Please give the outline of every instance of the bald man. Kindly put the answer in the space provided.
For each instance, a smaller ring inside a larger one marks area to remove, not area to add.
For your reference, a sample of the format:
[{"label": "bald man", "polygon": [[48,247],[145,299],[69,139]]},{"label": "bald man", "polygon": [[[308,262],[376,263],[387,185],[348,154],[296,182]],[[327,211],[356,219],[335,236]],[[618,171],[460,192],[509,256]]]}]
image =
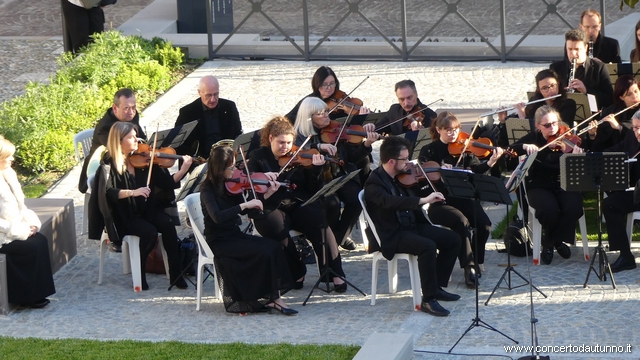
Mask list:
[{"label": "bald man", "polygon": [[200,81],[198,87],[199,98],[187,105],[181,108],[175,126],[179,126],[198,119],[198,124],[185,143],[175,151],[179,154],[196,155],[206,159],[209,155],[212,145],[223,139],[234,139],[242,133],[242,127],[236,105],[233,101],[219,98],[219,82],[213,75],[206,75]]}]

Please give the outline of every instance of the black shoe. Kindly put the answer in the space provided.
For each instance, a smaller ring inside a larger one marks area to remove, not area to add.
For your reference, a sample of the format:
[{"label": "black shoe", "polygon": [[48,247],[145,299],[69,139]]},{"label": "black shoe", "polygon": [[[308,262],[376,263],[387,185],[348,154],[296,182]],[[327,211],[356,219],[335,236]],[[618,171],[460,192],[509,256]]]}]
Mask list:
[{"label": "black shoe", "polygon": [[142,281],[141,289],[144,291],[149,290],[149,286],[145,278],[143,278]]},{"label": "black shoe", "polygon": [[121,253],[122,251],[121,245],[118,245],[112,242],[109,242],[109,246],[108,247],[110,251],[118,253]]},{"label": "black shoe", "polygon": [[185,280],[183,276],[181,276],[176,280],[172,280],[171,283],[174,286],[179,289],[187,289],[188,287],[188,285]]},{"label": "black shoe", "polygon": [[292,288],[296,290],[302,289],[304,284],[304,277],[303,279],[295,282],[294,283]]},{"label": "black shoe", "polygon": [[334,290],[338,293],[343,293],[347,291],[347,283],[345,282],[342,284],[340,284],[334,285]]},{"label": "black shoe", "polygon": [[265,306],[267,307],[267,308],[276,310],[280,312],[281,314],[289,316],[294,315],[299,313],[295,310],[290,308],[283,307],[280,305],[275,303],[271,303]]},{"label": "black shoe", "polygon": [[460,299],[460,295],[450,293],[441,288],[440,287],[439,292],[439,293],[434,296],[435,301],[436,300],[445,301],[456,301]]},{"label": "black shoe", "polygon": [[549,265],[551,262],[553,258],[553,248],[551,247],[544,247],[541,254],[541,259],[544,264]]},{"label": "black shoe", "polygon": [[571,251],[569,247],[564,243],[562,243],[554,248],[556,249],[556,250],[561,257],[565,259],[569,259],[571,256]]},{"label": "black shoe", "polygon": [[436,316],[447,316],[451,313],[450,312],[444,308],[438,303],[436,299],[432,299],[432,300],[422,302],[420,310],[431,315]]},{"label": "black shoe", "polygon": [[340,247],[346,250],[353,251],[351,250],[356,250],[357,246],[353,240],[350,238],[348,237],[344,239],[344,240],[340,245]]},{"label": "black shoe", "polygon": [[611,265],[611,270],[614,274],[615,273],[626,270],[631,270],[636,268],[635,258],[631,255],[620,255],[616,261],[612,264]]},{"label": "black shoe", "polygon": [[33,303],[26,305],[22,305],[25,307],[29,307],[34,309],[38,309],[43,308],[49,304],[50,302],[50,300],[46,298],[42,299],[41,299]]},{"label": "black shoe", "polygon": [[471,289],[474,289],[478,280],[476,275],[475,268],[472,266],[466,266],[464,269],[464,275],[466,286]]}]

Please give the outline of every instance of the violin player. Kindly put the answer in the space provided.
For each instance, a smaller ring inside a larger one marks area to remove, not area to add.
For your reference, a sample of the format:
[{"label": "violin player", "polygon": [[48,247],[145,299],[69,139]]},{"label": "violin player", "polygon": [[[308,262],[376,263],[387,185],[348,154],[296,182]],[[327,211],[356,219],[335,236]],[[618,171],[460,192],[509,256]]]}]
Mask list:
[{"label": "violin player", "polygon": [[[435,223],[447,226],[452,225],[463,241],[458,257],[461,268],[465,269],[465,281],[469,287],[480,277],[485,257],[485,246],[490,234],[492,223],[479,202],[459,198],[449,197],[446,188],[441,184],[435,190],[442,193],[447,199],[447,207],[440,203],[432,204],[428,211],[430,219]],[[460,161],[449,152],[449,145],[458,142],[461,132],[461,123],[452,112],[441,112],[431,124],[430,131],[433,141],[422,148],[418,158],[421,164],[428,161],[434,161],[445,168],[450,168],[460,162],[465,169],[469,169],[475,173],[480,174],[486,173],[494,166],[503,154],[503,149],[498,147],[493,152],[490,158],[482,163],[474,153],[462,153],[458,156],[464,157]],[[471,236],[470,228],[476,228],[476,237]],[[470,227],[459,226],[467,223]],[[476,253],[476,243],[478,252]]]},{"label": "violin player", "polygon": [[[537,151],[536,160],[529,170],[525,182],[528,204],[535,209],[535,216],[543,228],[541,261],[549,265],[553,259],[554,247],[560,256],[566,259],[571,257],[571,250],[565,243],[574,243],[576,223],[583,213],[583,199],[580,192],[572,192],[563,190],[560,186],[560,158],[565,154],[561,151],[554,151],[551,146],[547,146],[549,139],[560,134],[560,129],[569,130],[565,125],[561,126],[559,112],[550,106],[544,105],[535,112],[535,131],[524,136],[510,147],[520,155],[529,155]],[[571,153],[581,153],[584,151],[578,146],[573,146]]]},{"label": "violin player", "polygon": [[199,98],[179,109],[179,115],[175,123],[175,127],[197,120],[198,124],[182,145],[176,149],[178,154],[195,154],[204,159],[208,158],[213,144],[224,139],[236,139],[242,132],[242,126],[235,102],[219,97],[219,82],[217,78],[211,75],[206,75],[200,79],[198,87]]},{"label": "violin player", "polygon": [[306,267],[301,261],[289,232],[292,229],[303,233],[307,239],[311,242],[318,260],[318,267],[323,266],[322,261],[325,257],[323,250],[323,239],[329,251],[328,267],[339,275],[332,279],[335,291],[341,293],[347,291],[347,284],[339,276],[345,277],[337,242],[334,234],[327,221],[326,215],[317,201],[301,208],[301,205],[323,186],[323,168],[326,161],[322,154],[313,154],[308,169],[300,165],[292,167],[284,167],[289,159],[294,159],[291,154],[296,132],[288,119],[284,117],[275,117],[264,126],[260,132],[262,146],[249,154],[248,167],[251,172],[262,172],[272,180],[287,181],[296,185],[295,189],[288,191],[282,187],[267,199],[261,198],[264,206],[263,214],[253,218],[256,229],[263,236],[282,242],[286,248],[292,250],[287,252],[295,289],[302,289]]},{"label": "violin player", "polygon": [[[358,169],[358,165],[371,154],[373,142],[379,139],[379,134],[372,132],[364,132],[364,136],[354,143],[348,141],[329,138],[323,131],[332,126],[339,126],[339,123],[332,124],[328,114],[329,108],[325,102],[315,97],[308,97],[303,100],[298,111],[294,127],[296,134],[295,145],[300,146],[309,135],[313,136],[308,143],[310,148],[315,148],[331,156],[342,160],[342,164],[329,163],[325,166],[329,167],[330,176],[327,180],[346,175]],[[327,208],[332,210],[327,211],[330,217],[329,222],[339,245],[346,250],[356,250],[356,245],[349,237],[361,211],[361,206],[357,197],[358,192],[362,190],[363,184],[360,177],[356,176],[340,188],[337,192],[337,201],[328,201]],[[340,213],[340,201],[344,202],[344,210]],[[334,131],[339,133],[340,129],[334,128]],[[322,140],[334,140],[329,142]],[[343,130],[343,134],[347,133]]]},{"label": "violin player", "polygon": [[157,241],[158,233],[162,234],[163,245],[166,251],[169,263],[170,283],[181,289],[187,289],[187,284],[181,275],[180,246],[175,225],[168,214],[163,211],[163,205],[156,195],[158,190],[172,191],[180,187],[180,181],[187,172],[192,162],[191,156],[183,156],[183,163],[179,170],[172,175],[157,165],[139,164],[134,165],[133,156],[138,147],[137,128],[132,122],[118,122],[112,126],[107,143],[107,150],[103,157],[92,188],[90,203],[92,214],[89,220],[89,238],[100,238],[101,231],[106,228],[110,241],[120,245],[125,235],[134,235],[140,237],[140,247],[142,283],[142,290],[149,290],[145,274],[146,259],[153,249]]},{"label": "violin player", "polygon": [[[216,259],[216,267],[222,279],[223,300],[226,311],[234,313],[259,312],[264,309],[274,308],[284,315],[293,315],[298,312],[290,308],[280,297],[280,293],[291,289],[293,283],[281,244],[271,239],[246,234],[238,228],[241,223],[240,214],[248,214],[250,210],[263,210],[263,202],[259,199],[244,200],[242,194],[231,194],[225,188],[225,181],[232,178],[236,163],[233,149],[228,146],[219,146],[213,149],[209,158],[206,178],[200,189],[200,196],[204,218],[204,235]],[[280,188],[279,183],[272,180],[263,196],[266,200]]]},{"label": "violin player", "polygon": [[[384,132],[393,135],[399,135],[411,131],[418,130],[422,128],[429,128],[432,121],[437,115],[433,110],[425,106],[419,99],[415,83],[411,80],[403,80],[395,83],[395,94],[399,103],[391,105],[391,106],[384,117],[380,121],[377,126],[379,132]],[[387,124],[404,117],[419,110],[423,109],[422,111],[404,120],[385,126]]]}]

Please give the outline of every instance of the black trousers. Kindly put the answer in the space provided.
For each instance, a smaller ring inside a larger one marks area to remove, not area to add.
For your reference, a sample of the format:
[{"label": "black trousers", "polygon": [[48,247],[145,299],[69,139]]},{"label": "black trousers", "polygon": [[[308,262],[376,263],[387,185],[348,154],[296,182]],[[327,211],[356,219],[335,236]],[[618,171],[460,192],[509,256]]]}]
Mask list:
[{"label": "black trousers", "polygon": [[554,190],[538,188],[527,189],[527,196],[529,205],[535,209],[535,216],[541,224],[543,231],[543,236],[541,240],[541,246],[546,247],[558,246],[564,243],[574,244],[576,224],[583,212],[583,199],[581,193],[577,192],[568,192],[559,188]]},{"label": "black trousers", "polygon": [[622,255],[631,255],[629,239],[626,230],[626,218],[629,213],[636,211],[640,211],[640,203],[634,205],[633,192],[628,192],[622,191],[620,192],[613,192],[609,193],[607,198],[602,201],[602,212],[606,221],[606,227],[608,235],[610,250],[614,251],[619,250]]},{"label": "black trousers", "polygon": [[461,239],[461,244],[458,256],[460,267],[463,268],[469,265],[475,265],[474,256],[471,244],[471,226],[466,216],[458,209],[448,204],[444,205],[441,203],[435,203],[430,205],[428,212],[430,220],[435,224],[447,227],[457,234]]},{"label": "black trousers", "polygon": [[[91,40],[90,35],[104,31],[104,27],[105,17],[102,8],[98,6],[91,9],[87,9],[72,4],[67,0],[62,0],[62,11],[64,15],[65,25],[71,45],[72,51],[76,54],[81,47],[88,45]],[[63,34],[65,37],[67,34]]]},{"label": "black trousers", "polygon": [[[447,197],[446,202],[447,204],[459,210],[469,223],[471,227],[477,230],[476,236],[473,236],[470,240],[471,248],[474,253],[476,262],[478,264],[484,264],[485,250],[486,243],[490,235],[492,223],[479,202],[466,199],[451,197]],[[475,253],[476,243],[477,242],[478,253]]]},{"label": "black trousers", "polygon": [[49,247],[47,238],[39,232],[24,240],[15,240],[0,247],[0,253],[6,254],[7,274],[8,301],[13,304],[32,304],[55,293],[55,288],[53,279],[49,254]]},{"label": "black trousers", "polygon": [[[352,180],[343,185],[337,192],[337,197],[334,196],[326,200],[327,217],[329,224],[335,235],[337,243],[340,244],[351,234],[353,228],[357,221],[362,209],[361,205],[357,197],[358,193],[362,188],[358,182]],[[340,213],[340,202],[344,202],[344,208]]]},{"label": "black trousers", "polygon": [[419,223],[415,231],[406,230],[399,233],[396,250],[397,253],[405,253],[417,255],[418,259],[418,265],[421,283],[423,301],[431,300],[439,291],[439,287],[447,287],[448,283],[461,243],[459,236],[452,231],[424,223]]},{"label": "black trousers", "polygon": [[[254,220],[255,227],[261,235],[279,241],[283,241],[289,237],[289,230],[292,229],[303,233],[307,239],[311,242],[318,259],[318,265],[321,269],[325,258],[323,242],[324,233],[327,228],[325,215],[320,207],[313,204],[302,207],[296,205],[283,209],[277,209],[265,214],[265,216]],[[340,276],[345,276],[341,262],[341,258],[336,246],[335,251],[328,251],[332,248],[327,244],[327,249],[330,256],[326,261],[329,267]],[[291,274],[295,281],[298,279],[295,274]]]}]

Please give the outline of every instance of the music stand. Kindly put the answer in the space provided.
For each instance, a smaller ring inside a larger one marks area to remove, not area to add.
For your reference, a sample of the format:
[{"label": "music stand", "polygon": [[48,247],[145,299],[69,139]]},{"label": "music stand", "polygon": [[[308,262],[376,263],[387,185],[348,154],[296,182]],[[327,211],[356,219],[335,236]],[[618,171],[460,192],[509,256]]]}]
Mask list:
[{"label": "music stand", "polygon": [[[513,203],[501,179],[490,176],[477,174],[465,171],[441,169],[442,182],[447,190],[449,196],[467,199],[478,204],[482,201],[512,205]],[[498,333],[518,344],[518,342],[485,322],[480,319],[479,314],[479,303],[478,282],[475,283],[475,295],[476,299],[475,304],[475,317],[470,325],[456,342],[448,351],[451,352],[468,332],[475,327],[482,327]],[[474,236],[476,237],[475,248],[475,254],[478,254],[477,227],[476,215],[474,211]]]},{"label": "music stand", "polygon": [[[498,282],[484,304],[486,306],[503,281],[506,281],[508,290],[512,290],[524,286],[529,285],[546,298],[548,297],[538,288],[532,285],[531,281],[526,278],[513,267],[510,260],[511,256],[508,247],[507,250],[507,266]],[[527,158],[519,164],[517,168],[513,171],[510,178],[505,186],[508,192],[510,193],[516,190],[520,185],[524,179],[529,169],[533,164],[538,153],[534,153],[531,155],[527,156]],[[511,272],[513,272],[523,280],[523,284],[516,286],[512,286],[511,281]],[[525,213],[523,203],[522,201],[518,202],[523,214]],[[523,221],[526,230],[527,238],[529,237],[528,225]],[[507,217],[509,213],[508,206],[507,206]],[[528,245],[526,247],[528,251]]]},{"label": "music stand", "polygon": [[[598,244],[595,249],[583,287],[586,288],[592,270],[600,281],[606,281],[606,272],[609,273],[613,288],[616,289],[615,280],[605,251],[602,245],[602,226],[601,191],[624,191],[628,185],[628,154],[620,152],[606,152],[604,153],[574,154],[566,154],[560,158],[561,188],[567,191],[591,191],[596,190],[597,201]],[[599,271],[593,266],[597,256],[599,260]]]},{"label": "music stand", "polygon": [[156,133],[152,134],[148,141],[149,144],[153,144],[156,137],[158,138],[157,143],[159,147],[171,147],[175,149],[181,146],[186,141],[193,131],[199,122],[196,120],[173,128],[159,131]]},{"label": "music stand", "polygon": [[[575,123],[579,123],[591,116],[595,112],[597,111],[597,108],[593,109],[591,108],[589,100],[589,96],[594,97],[590,94],[584,94],[577,92],[574,93],[567,93],[567,97],[574,100],[576,103],[576,111],[575,116],[573,120]],[[569,120],[564,120],[568,125],[570,125]]]},{"label": "music stand", "polygon": [[529,119],[511,118],[506,118],[505,124],[507,132],[508,141],[509,145],[514,143],[524,136],[531,132],[531,124]]},{"label": "music stand", "polygon": [[[302,305],[305,306],[316,287],[328,293],[332,291],[329,286],[330,280],[334,277],[338,277],[366,297],[366,294],[350,282],[344,277],[337,274],[328,266],[328,259],[330,255],[326,243],[326,231],[328,225],[324,229],[322,244],[323,250],[323,257],[322,262],[323,268],[319,277],[306,298]],[[359,174],[361,170],[359,169],[348,174],[334,179],[325,185],[309,199],[300,206],[303,207],[320,200],[321,207],[324,213],[324,199],[336,193],[344,184],[352,179]],[[320,288],[319,285],[322,280],[326,278],[326,290]]]},{"label": "music stand", "polygon": [[203,180],[204,180],[207,169],[208,163],[204,163],[197,166],[188,176],[176,199],[176,202],[182,201],[187,196],[191,194],[199,191],[199,187]]}]

